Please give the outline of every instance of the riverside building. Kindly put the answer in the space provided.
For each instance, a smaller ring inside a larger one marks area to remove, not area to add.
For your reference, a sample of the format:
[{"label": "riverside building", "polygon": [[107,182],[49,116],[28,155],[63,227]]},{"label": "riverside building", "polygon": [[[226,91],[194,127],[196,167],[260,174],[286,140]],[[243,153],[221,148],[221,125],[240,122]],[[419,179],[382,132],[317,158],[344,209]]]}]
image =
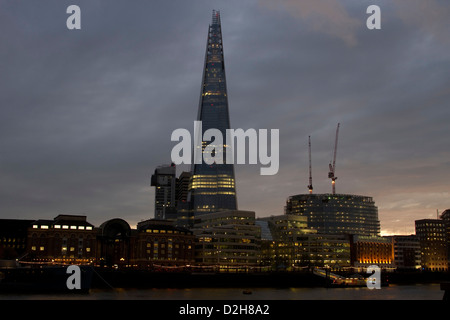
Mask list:
[{"label": "riverside building", "polygon": [[306,217],[308,221],[308,226],[316,230],[321,234],[343,234],[371,236],[380,236],[380,223],[378,217],[378,209],[374,202],[372,197],[346,194],[301,194],[289,197],[286,204],[285,213],[289,215],[296,215]]},{"label": "riverside building", "polygon": [[446,222],[441,219],[423,219],[421,220],[415,220],[415,226],[416,234],[419,239],[421,251],[421,265],[424,270],[433,271],[448,271],[448,246]]},{"label": "riverside building", "polygon": [[52,220],[37,220],[31,223],[28,229],[27,250],[28,255],[23,258],[33,263],[46,263],[50,262],[63,263],[71,263],[84,264],[93,262],[96,257],[96,247],[97,243],[96,239],[97,233],[97,229],[86,220],[86,216],[74,215],[59,215]]},{"label": "riverside building", "polygon": [[178,266],[182,267],[194,263],[194,244],[195,238],[190,230],[184,228],[176,227],[169,221],[165,220],[157,220],[152,219],[137,223],[137,229],[133,238],[133,253],[132,264],[140,268],[149,269],[155,269],[167,267],[174,267]]},{"label": "riverside building", "polygon": [[247,271],[257,266],[260,245],[259,241],[260,237],[260,227],[255,224],[255,212],[238,210],[232,210],[206,214],[196,217],[193,232],[196,237],[195,254],[195,259],[196,265],[203,266],[213,266],[221,271]]},{"label": "riverside building", "polygon": [[262,266],[277,270],[282,269],[291,270],[296,268],[301,264],[303,256],[303,246],[298,240],[303,238],[305,234],[316,233],[316,231],[308,228],[307,223],[307,218],[293,215],[279,215],[261,218],[258,218],[256,223],[261,229],[261,243],[260,262]]},{"label": "riverside building", "polygon": [[415,235],[396,235],[392,236],[387,236],[384,238],[391,239],[392,244],[394,253],[394,261],[395,267],[399,270],[411,270],[420,269],[421,265],[421,256],[420,243],[418,237]]},{"label": "riverside building", "polygon": [[351,245],[352,265],[358,270],[363,270],[371,265],[375,265],[383,269],[395,269],[394,258],[394,254],[393,245],[391,239],[384,237],[372,236],[351,235]]},{"label": "riverside building", "polygon": [[261,228],[261,248],[260,263],[265,269],[280,270],[297,270],[306,269],[314,267],[329,268],[333,270],[343,270],[351,266],[349,236],[342,234],[320,234],[315,230],[309,227],[307,221],[306,217],[294,215],[280,215],[263,218],[258,218],[257,223]]}]

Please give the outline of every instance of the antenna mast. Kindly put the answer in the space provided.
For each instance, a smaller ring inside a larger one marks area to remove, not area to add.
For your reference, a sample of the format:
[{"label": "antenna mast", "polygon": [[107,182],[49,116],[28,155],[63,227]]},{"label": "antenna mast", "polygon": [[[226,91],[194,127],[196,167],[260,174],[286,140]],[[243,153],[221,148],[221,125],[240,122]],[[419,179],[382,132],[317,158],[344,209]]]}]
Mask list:
[{"label": "antenna mast", "polygon": [[335,173],[336,155],[337,151],[338,137],[340,124],[339,122],[337,126],[336,133],[335,142],[333,159],[332,164],[330,161],[329,167],[329,171],[330,169],[328,176],[332,181],[332,193],[334,196],[335,192],[335,181],[337,178],[336,176],[335,178]]}]

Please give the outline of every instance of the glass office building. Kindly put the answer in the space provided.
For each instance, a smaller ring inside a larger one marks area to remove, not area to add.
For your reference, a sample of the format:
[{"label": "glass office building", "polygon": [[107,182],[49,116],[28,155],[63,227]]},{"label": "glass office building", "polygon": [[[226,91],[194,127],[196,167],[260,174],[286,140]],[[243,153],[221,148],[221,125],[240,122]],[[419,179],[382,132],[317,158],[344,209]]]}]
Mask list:
[{"label": "glass office building", "polygon": [[230,147],[225,144],[226,138],[226,130],[230,129],[230,125],[224,60],[222,38],[220,15],[219,11],[213,11],[212,22],[209,26],[201,92],[197,120],[202,122],[202,138],[205,131],[209,129],[218,129],[222,133],[223,141],[220,145],[215,145],[214,157],[218,151],[222,153],[223,164],[206,164],[204,157],[209,153],[204,153],[206,146],[215,143],[210,141],[202,141],[202,156],[201,163],[196,164],[194,160],[192,167],[192,174],[189,192],[189,197],[192,213],[196,215],[227,210],[237,210],[234,168],[233,164],[226,164],[226,152],[231,152]]},{"label": "glass office building", "polygon": [[285,209],[286,214],[293,214],[307,217],[309,227],[316,229],[318,233],[329,234],[350,234],[370,236],[380,236],[380,223],[378,217],[378,209],[374,202],[372,197],[346,194],[302,194],[288,197]]}]

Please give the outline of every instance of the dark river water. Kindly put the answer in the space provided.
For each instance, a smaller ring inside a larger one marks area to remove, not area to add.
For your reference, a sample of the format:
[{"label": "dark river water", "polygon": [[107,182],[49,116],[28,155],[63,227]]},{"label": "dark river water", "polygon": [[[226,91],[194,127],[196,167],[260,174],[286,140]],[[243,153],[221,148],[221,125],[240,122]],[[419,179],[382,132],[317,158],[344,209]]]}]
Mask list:
[{"label": "dark river water", "polygon": [[271,288],[209,288],[179,289],[126,289],[94,290],[87,294],[65,294],[61,295],[45,294],[0,294],[0,300],[66,300],[70,299],[83,300],[199,300],[442,300],[443,294],[439,284],[420,284],[416,285],[392,285],[378,289],[368,289],[367,287],[351,288],[285,288],[281,289]]}]

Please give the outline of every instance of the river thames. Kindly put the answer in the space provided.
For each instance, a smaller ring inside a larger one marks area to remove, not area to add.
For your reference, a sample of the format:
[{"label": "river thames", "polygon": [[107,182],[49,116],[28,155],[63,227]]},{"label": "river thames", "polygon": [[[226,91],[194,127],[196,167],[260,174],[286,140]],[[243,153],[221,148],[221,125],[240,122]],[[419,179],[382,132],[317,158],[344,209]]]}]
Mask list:
[{"label": "river thames", "polygon": [[426,300],[442,300],[444,292],[440,288],[440,284],[396,285],[392,285],[378,289],[368,289],[367,287],[347,288],[325,288],[321,287],[309,288],[206,288],[180,289],[122,289],[118,288],[107,290],[93,289],[87,294],[10,294],[6,293],[0,294],[0,300],[306,300]]}]

